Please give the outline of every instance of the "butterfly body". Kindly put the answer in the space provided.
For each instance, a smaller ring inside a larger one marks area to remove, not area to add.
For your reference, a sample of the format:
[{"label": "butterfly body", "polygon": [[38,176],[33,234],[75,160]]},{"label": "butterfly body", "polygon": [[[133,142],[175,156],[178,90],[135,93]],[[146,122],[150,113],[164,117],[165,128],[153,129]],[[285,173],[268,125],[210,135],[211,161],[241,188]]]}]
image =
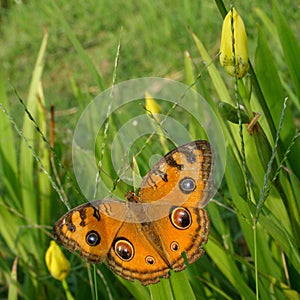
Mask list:
[{"label": "butterfly body", "polygon": [[117,274],[128,280],[138,279],[143,285],[155,283],[162,278],[168,278],[170,269],[177,271],[187,268],[182,253],[185,253],[186,260],[190,264],[197,260],[204,252],[202,245],[206,243],[209,232],[209,220],[207,212],[203,208],[211,193],[213,152],[208,142],[204,141],[197,141],[176,148],[155,164],[143,180],[138,195],[130,191],[127,195],[127,202],[111,199],[95,201],[78,206],[59,219],[54,227],[53,232],[58,241],[71,251],[77,251],[90,263],[100,263],[106,260],[107,265]]}]

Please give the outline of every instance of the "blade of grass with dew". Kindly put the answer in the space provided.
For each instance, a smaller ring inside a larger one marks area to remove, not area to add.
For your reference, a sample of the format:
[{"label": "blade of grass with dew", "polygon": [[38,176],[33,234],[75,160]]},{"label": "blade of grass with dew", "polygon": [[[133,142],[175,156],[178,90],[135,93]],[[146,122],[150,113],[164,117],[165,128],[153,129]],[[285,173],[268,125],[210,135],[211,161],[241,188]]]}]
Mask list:
[{"label": "blade of grass with dew", "polygon": [[101,75],[87,54],[87,53],[82,46],[76,37],[71,27],[67,22],[64,17],[60,9],[56,3],[56,1],[51,1],[51,5],[53,9],[52,14],[53,17],[58,19],[62,25],[67,35],[77,52],[78,52],[79,56],[90,73],[93,77],[99,88],[102,92],[105,88],[105,86]]}]

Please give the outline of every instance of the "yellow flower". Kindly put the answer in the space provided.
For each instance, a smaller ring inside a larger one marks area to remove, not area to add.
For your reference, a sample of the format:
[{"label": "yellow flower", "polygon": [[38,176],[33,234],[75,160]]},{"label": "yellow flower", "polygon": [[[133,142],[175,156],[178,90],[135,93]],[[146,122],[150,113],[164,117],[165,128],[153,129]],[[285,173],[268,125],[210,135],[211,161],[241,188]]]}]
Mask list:
[{"label": "yellow flower", "polygon": [[[234,55],[235,57],[236,71],[236,75],[239,79],[245,76],[249,67],[248,60],[247,37],[245,27],[242,18],[238,14],[234,7],[227,14],[223,22],[220,50],[220,63],[231,76],[235,76],[234,63]],[[233,24],[234,38],[232,38],[232,24]],[[235,50],[235,54],[233,51],[233,45]],[[233,17],[233,23],[231,23]]]},{"label": "yellow flower", "polygon": [[146,105],[145,105],[147,113],[151,113],[155,119],[156,119],[159,123],[160,119],[158,115],[161,111],[160,107],[156,101],[152,98],[149,92],[147,92],[145,93],[146,97]]},{"label": "yellow flower", "polygon": [[58,245],[54,242],[56,241],[51,241],[49,247],[46,252],[45,257],[46,264],[49,271],[54,278],[58,280],[63,281],[68,275],[70,268],[70,264]]}]

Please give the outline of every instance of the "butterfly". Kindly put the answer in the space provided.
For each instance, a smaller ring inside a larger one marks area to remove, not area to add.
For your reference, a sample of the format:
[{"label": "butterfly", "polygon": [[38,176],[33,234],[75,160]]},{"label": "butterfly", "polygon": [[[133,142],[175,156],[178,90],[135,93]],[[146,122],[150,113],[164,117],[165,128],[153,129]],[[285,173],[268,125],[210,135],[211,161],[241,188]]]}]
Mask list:
[{"label": "butterfly", "polygon": [[175,271],[180,271],[186,268],[185,260],[190,264],[194,262],[204,253],[203,246],[207,241],[209,233],[209,217],[204,207],[212,196],[213,184],[213,168],[214,156],[212,148],[208,141],[202,140],[197,140],[178,147],[169,152],[155,164],[142,180],[138,193],[128,192],[126,196],[127,202],[114,199],[107,199],[90,202],[79,206],[69,211],[57,221],[53,229],[53,235],[64,247],[73,252],[78,252],[90,263],[101,263],[105,260],[111,270],[122,277],[129,280],[139,280],[143,286],[159,282],[161,278],[168,278],[171,268]]}]

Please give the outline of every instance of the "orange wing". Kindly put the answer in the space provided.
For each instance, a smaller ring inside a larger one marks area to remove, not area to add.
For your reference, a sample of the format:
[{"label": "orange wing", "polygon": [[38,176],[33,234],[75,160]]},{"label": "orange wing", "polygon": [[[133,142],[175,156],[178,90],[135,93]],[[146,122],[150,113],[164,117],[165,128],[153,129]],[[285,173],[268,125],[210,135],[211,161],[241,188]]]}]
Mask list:
[{"label": "orange wing", "polygon": [[79,206],[68,212],[57,221],[53,229],[53,234],[59,242],[69,250],[73,252],[78,251],[81,256],[87,259],[88,262],[101,263],[106,257],[116,235],[120,228],[130,212],[124,202],[114,200],[110,200],[90,202]]},{"label": "orange wing", "polygon": [[204,140],[199,140],[181,146],[173,150],[167,154],[159,161],[152,168],[143,179],[138,195],[141,203],[157,201],[156,204],[166,203],[174,205],[178,205],[185,204],[189,206],[193,206],[204,207],[207,203],[211,196],[213,181],[212,177],[213,165],[213,151],[209,143]]},{"label": "orange wing", "polygon": [[170,211],[170,215],[154,222],[138,223],[123,223],[115,238],[106,260],[109,267],[116,273],[126,279],[132,280],[137,279],[144,285],[160,282],[160,278],[168,278],[170,269],[177,271],[183,270],[186,267],[182,253],[185,252],[188,263],[192,263],[198,259],[204,252],[202,246],[206,243],[209,232],[209,221],[208,216],[205,210],[198,208],[175,207]]}]

